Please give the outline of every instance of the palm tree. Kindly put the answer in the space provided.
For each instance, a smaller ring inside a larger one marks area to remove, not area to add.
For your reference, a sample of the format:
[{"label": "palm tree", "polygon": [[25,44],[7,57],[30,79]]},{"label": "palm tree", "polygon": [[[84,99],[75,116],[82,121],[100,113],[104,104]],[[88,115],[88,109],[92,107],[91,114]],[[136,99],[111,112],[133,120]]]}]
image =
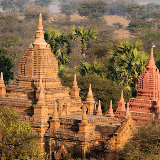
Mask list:
[{"label": "palm tree", "polygon": [[116,51],[112,51],[110,54],[111,57],[110,57],[112,69],[113,70],[109,71],[115,74],[110,74],[111,77],[114,77],[114,79],[117,79],[118,83],[122,84],[126,86],[126,89],[131,90],[132,88],[133,92],[134,95],[136,91],[138,84],[138,78],[143,71],[148,62],[148,55],[143,51],[142,50],[142,44],[140,41],[132,42],[127,41],[129,40],[125,40],[121,42]]},{"label": "palm tree", "polygon": [[72,32],[73,36],[78,37],[82,38],[81,39],[81,46],[82,44],[81,51],[81,55],[82,53],[85,57],[86,51],[86,46],[91,39],[95,39],[97,38],[96,34],[97,36],[97,31],[93,28],[90,27],[87,31],[84,27],[78,26],[80,27],[75,28],[77,27],[72,27]]},{"label": "palm tree", "polygon": [[68,55],[70,54],[71,50],[70,45],[70,41],[72,38],[72,36],[71,35],[67,35],[66,37],[65,33],[59,33],[58,30],[54,30],[53,28],[51,29],[46,30],[46,31],[44,35],[45,39],[50,45],[52,50],[56,57],[58,61],[59,66],[61,64],[65,64],[69,63],[69,59]]}]

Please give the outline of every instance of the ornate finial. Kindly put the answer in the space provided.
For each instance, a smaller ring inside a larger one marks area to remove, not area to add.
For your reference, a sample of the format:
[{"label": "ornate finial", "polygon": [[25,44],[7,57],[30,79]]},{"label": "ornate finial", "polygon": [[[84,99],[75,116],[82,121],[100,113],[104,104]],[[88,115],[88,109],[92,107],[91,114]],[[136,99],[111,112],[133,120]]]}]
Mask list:
[{"label": "ornate finial", "polygon": [[129,103],[127,103],[127,108],[125,118],[131,117],[131,115],[129,109]]},{"label": "ornate finial", "polygon": [[102,116],[101,103],[99,99],[98,109],[97,110],[97,114],[98,116]]},{"label": "ornate finial", "polygon": [[112,99],[110,102],[110,109],[112,109]]},{"label": "ornate finial", "polygon": [[123,89],[121,92],[121,97],[119,102],[124,102],[123,93]]},{"label": "ornate finial", "polygon": [[37,30],[43,30],[42,19],[42,14],[40,12],[39,17],[39,21]]},{"label": "ornate finial", "polygon": [[156,68],[156,67],[153,54],[153,46],[151,49],[151,53],[149,61],[147,66],[145,67],[148,68]]},{"label": "ornate finial", "polygon": [[94,100],[92,91],[91,84],[89,85],[89,89],[86,101],[91,102],[95,102],[95,100]]},{"label": "ornate finial", "polygon": [[46,47],[47,45],[47,44],[44,39],[44,34],[42,22],[42,14],[40,13],[39,17],[39,21],[37,29],[35,38],[36,38],[34,42],[33,41],[33,46],[36,45],[41,45],[42,47]]},{"label": "ornate finial", "polygon": [[3,73],[1,72],[0,85],[1,87],[5,87],[4,81],[3,78]]},{"label": "ornate finial", "polygon": [[91,89],[91,84],[89,84],[89,91],[87,97],[90,97],[88,98],[93,97],[92,88]]},{"label": "ornate finial", "polygon": [[1,71],[1,80],[3,80],[3,73]]},{"label": "ornate finial", "polygon": [[73,87],[77,87],[77,86],[76,73],[75,75],[74,73],[74,78]]}]

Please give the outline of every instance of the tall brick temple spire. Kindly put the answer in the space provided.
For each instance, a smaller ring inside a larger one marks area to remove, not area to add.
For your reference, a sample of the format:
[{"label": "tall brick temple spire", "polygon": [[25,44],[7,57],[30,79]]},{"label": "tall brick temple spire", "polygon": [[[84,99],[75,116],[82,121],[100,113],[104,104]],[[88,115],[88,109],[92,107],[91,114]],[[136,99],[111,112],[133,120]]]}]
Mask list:
[{"label": "tall brick temple spire", "polygon": [[39,21],[36,33],[35,40],[33,43],[33,45],[40,45],[44,47],[47,45],[47,44],[44,39],[44,34],[42,22],[42,14],[40,13],[39,17]]}]

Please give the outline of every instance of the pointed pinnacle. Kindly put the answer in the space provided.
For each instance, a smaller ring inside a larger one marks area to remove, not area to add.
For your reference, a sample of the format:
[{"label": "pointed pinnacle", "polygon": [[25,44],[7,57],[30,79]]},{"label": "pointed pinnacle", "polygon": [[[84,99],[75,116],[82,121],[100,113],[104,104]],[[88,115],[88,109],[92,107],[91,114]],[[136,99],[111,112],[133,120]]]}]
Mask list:
[{"label": "pointed pinnacle", "polygon": [[1,80],[3,80],[3,72],[1,72]]},{"label": "pointed pinnacle", "polygon": [[101,111],[101,103],[99,99],[98,110]]},{"label": "pointed pinnacle", "polygon": [[89,86],[89,90],[88,95],[92,95],[93,96],[91,85],[90,83]]},{"label": "pointed pinnacle", "polygon": [[43,30],[42,19],[42,14],[40,12],[39,17],[39,21],[37,30]]},{"label": "pointed pinnacle", "polygon": [[151,53],[150,58],[148,64],[146,68],[156,68],[156,67],[153,54],[153,46],[151,49]]},{"label": "pointed pinnacle", "polygon": [[74,73],[74,78],[73,87],[77,87],[77,86],[76,73],[75,75]]},{"label": "pointed pinnacle", "polygon": [[121,92],[121,96],[120,101],[123,102],[124,102],[123,93],[123,89]]},{"label": "pointed pinnacle", "polygon": [[112,99],[110,102],[110,109],[112,109]]}]

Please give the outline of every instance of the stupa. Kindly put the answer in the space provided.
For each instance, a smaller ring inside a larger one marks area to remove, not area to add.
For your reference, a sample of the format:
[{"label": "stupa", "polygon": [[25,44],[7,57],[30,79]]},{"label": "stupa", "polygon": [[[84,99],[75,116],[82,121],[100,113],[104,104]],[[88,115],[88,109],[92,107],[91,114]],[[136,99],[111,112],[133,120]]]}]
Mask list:
[{"label": "stupa", "polygon": [[[138,90],[137,97],[135,98],[130,98],[129,101],[129,109],[133,119],[136,121],[143,120],[149,120],[157,116],[159,116],[160,112],[160,76],[158,68],[156,67],[153,55],[153,48],[151,48],[151,53],[150,58],[148,64],[141,75],[140,76],[138,82]],[[118,108],[117,108],[115,116],[121,119],[125,117],[125,103],[121,96],[121,100],[118,103],[118,105],[123,101],[123,107],[118,106]]]},{"label": "stupa", "polygon": [[[102,115],[100,101],[97,109],[90,83],[88,94],[86,100],[82,103],[79,93],[80,90],[77,84],[76,75],[74,75],[74,81],[71,89],[62,85],[59,77],[58,76],[58,63],[55,56],[51,51],[50,45],[45,42],[42,21],[42,16],[40,13],[39,17],[39,21],[34,42],[29,45],[29,47],[21,60],[19,66],[19,75],[16,79],[15,85],[8,86],[4,86],[3,73],[1,73],[0,86],[0,106],[6,106],[15,110],[20,116],[22,121],[29,122],[33,130],[41,137],[38,144],[40,152],[48,152],[50,159],[58,159],[59,155],[61,156],[66,153],[66,148],[74,147],[76,145],[81,147],[81,150],[77,151],[82,153],[82,157],[84,158],[87,150],[94,148],[93,144],[104,149],[106,142],[111,141],[107,147],[111,147],[113,151],[123,147],[124,144],[129,136],[133,125],[132,121],[126,122],[119,131],[121,124],[117,118],[113,117],[106,117]],[[112,140],[111,137],[115,137],[117,141]],[[120,134],[120,136],[116,137],[114,136]],[[118,133],[116,133],[118,129]]]}]

